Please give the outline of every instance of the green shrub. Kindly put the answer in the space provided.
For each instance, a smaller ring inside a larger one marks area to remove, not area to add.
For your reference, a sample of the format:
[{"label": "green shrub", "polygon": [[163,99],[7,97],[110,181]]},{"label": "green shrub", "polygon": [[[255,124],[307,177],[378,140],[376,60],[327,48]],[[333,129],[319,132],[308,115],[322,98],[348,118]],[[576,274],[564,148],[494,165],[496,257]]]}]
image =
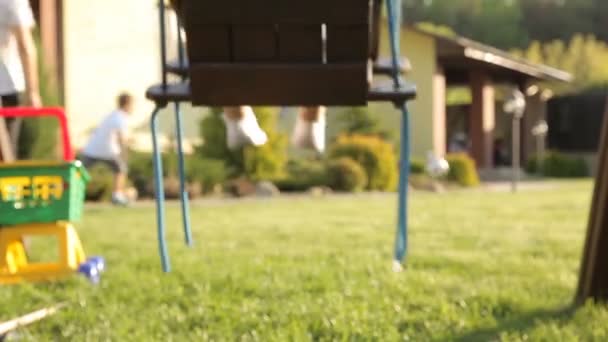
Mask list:
[{"label": "green shrub", "polygon": [[365,189],[367,182],[367,176],[365,171],[359,163],[348,157],[342,157],[329,161],[327,168],[327,174],[329,186],[336,191],[357,192]]},{"label": "green shrub", "polygon": [[417,159],[411,159],[410,164],[410,173],[418,175],[427,173],[426,172],[426,167],[424,161]]},{"label": "green shrub", "polygon": [[373,135],[381,137],[389,141],[392,137],[391,132],[382,128],[381,123],[380,116],[371,112],[368,107],[349,107],[336,114],[337,115],[338,122],[344,125],[343,132],[350,135],[354,134],[365,135]]},{"label": "green shrub", "polygon": [[245,177],[252,180],[269,180],[278,179],[284,176],[284,170],[286,162],[287,140],[285,136],[277,132],[278,112],[275,108],[260,107],[254,109],[256,116],[261,127],[268,135],[268,141],[265,145],[257,147],[250,146],[234,151],[228,150],[226,139],[226,128],[221,116],[221,109],[213,109],[211,114],[201,121],[201,135],[205,143],[200,149],[200,154],[205,158],[225,161],[225,166],[231,178]]},{"label": "green shrub", "polygon": [[222,112],[220,108],[213,108],[209,114],[200,123],[200,133],[204,143],[199,149],[198,154],[205,158],[225,161],[226,166],[229,170],[230,176],[236,176],[243,171],[242,151],[231,151],[227,145],[226,130],[225,125],[221,116]]},{"label": "green shrub", "polygon": [[85,197],[87,201],[106,201],[110,199],[112,194],[113,188],[113,174],[111,169],[105,165],[101,164],[97,164],[87,170],[91,176],[91,180],[87,185]]},{"label": "green shrub", "polygon": [[[18,148],[17,155],[19,159],[26,159],[49,160],[56,159],[58,136],[58,130],[59,124],[55,118],[45,117],[40,118],[25,118],[22,123],[18,143]],[[44,106],[57,106],[61,105],[60,96],[60,91],[53,80],[51,74],[40,55],[38,59],[39,83],[39,92]],[[35,40],[39,54],[42,51],[40,41],[39,33],[37,31],[35,35]]]},{"label": "green shrub", "polygon": [[528,159],[525,164],[524,169],[526,173],[531,174],[538,174],[539,172],[539,159],[537,156],[533,156]]},{"label": "green shrub", "polygon": [[462,186],[471,187],[478,186],[480,182],[475,162],[471,157],[464,153],[456,153],[454,154],[449,154],[445,157],[449,164],[450,168],[448,175],[448,180],[455,182]]},{"label": "green shrub", "polygon": [[295,159],[297,160],[290,160],[286,166],[286,173],[285,177],[274,181],[275,185],[283,192],[290,192],[305,191],[317,186],[328,186],[327,171],[326,165],[323,161],[315,160]]},{"label": "green shrub", "polygon": [[[223,161],[211,159],[206,159],[202,158],[197,155],[185,156],[186,176],[188,183],[192,183],[197,182],[201,184],[204,192],[209,192],[217,185],[223,183],[227,177],[227,171]],[[152,192],[154,181],[154,175],[152,155],[147,153],[140,153],[132,152],[129,156],[129,179],[142,197],[153,196]],[[177,157],[175,153],[166,153],[162,155],[163,165],[163,178],[168,179],[172,178],[177,180],[178,166]]]},{"label": "green shrub", "polygon": [[140,197],[148,197],[153,195],[151,192],[152,188],[154,173],[151,154],[145,153],[130,152],[128,162],[129,170],[128,177],[137,191]]},{"label": "green shrub", "polygon": [[188,183],[197,182],[201,184],[203,193],[212,192],[215,186],[223,184],[227,178],[227,171],[224,162],[220,160],[209,159],[205,159],[198,157],[191,157],[186,160],[186,171]]},{"label": "green shrub", "polygon": [[330,150],[330,159],[337,159],[343,157],[348,157],[359,163],[366,172],[367,179],[366,190],[392,191],[395,190],[398,178],[398,173],[396,157],[392,145],[376,136],[352,135],[339,137]]},{"label": "green shrub", "polygon": [[556,152],[548,152],[540,163],[537,156],[530,158],[526,164],[526,172],[540,174],[546,177],[561,178],[579,178],[588,177],[590,173],[588,166],[584,159],[580,157],[575,157]]}]

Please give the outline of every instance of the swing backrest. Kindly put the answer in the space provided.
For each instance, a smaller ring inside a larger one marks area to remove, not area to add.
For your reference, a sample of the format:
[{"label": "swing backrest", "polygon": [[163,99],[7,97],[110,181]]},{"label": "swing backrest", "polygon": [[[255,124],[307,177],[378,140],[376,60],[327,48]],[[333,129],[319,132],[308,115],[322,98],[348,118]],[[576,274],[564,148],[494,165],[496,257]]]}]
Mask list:
[{"label": "swing backrest", "polygon": [[365,105],[371,77],[369,69],[371,22],[373,0],[235,0],[229,1],[207,0],[182,0],[182,16],[186,33],[189,58],[192,97],[194,105],[237,105],[241,104],[264,105]]}]

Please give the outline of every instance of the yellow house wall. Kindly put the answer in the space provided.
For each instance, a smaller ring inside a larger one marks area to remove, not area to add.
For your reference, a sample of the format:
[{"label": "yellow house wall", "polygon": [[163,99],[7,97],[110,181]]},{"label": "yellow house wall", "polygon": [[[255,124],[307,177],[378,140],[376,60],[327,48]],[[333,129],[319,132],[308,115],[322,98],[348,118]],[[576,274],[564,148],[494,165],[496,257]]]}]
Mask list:
[{"label": "yellow house wall", "polygon": [[[413,101],[409,102],[409,107],[411,114],[411,129],[412,153],[415,158],[423,158],[428,151],[435,151],[439,152],[443,149],[439,146],[435,146],[437,140],[434,136],[434,128],[435,124],[433,112],[434,108],[434,78],[436,70],[436,44],[433,38],[408,29],[403,29],[401,35],[401,54],[408,57],[412,65],[412,71],[406,75],[406,80],[415,83],[418,91],[417,98]],[[381,46],[382,56],[389,56],[388,32],[384,29]]]},{"label": "yellow house wall", "polygon": [[434,124],[433,120],[434,100],[434,84],[433,79],[436,67],[436,47],[434,39],[410,30],[403,30],[402,37],[402,54],[408,57],[412,65],[412,70],[406,78],[415,83],[418,91],[417,98],[410,103],[410,107],[412,122],[412,151],[414,155],[420,158],[424,156],[429,151],[434,151]]},{"label": "yellow house wall", "polygon": [[146,88],[160,80],[157,0],[63,0],[64,58],[65,104],[70,120],[71,128],[77,147],[84,143],[87,134],[115,105],[115,98],[120,91],[128,91],[136,97],[136,113],[134,122],[143,122],[152,110],[152,103],[144,98]]}]

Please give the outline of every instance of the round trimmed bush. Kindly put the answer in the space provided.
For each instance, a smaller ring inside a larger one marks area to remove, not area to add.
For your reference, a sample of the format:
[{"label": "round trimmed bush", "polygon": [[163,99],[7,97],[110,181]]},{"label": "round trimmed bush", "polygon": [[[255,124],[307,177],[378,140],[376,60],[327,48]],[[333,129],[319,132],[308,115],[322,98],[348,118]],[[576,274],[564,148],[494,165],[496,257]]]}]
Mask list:
[{"label": "round trimmed bush", "polygon": [[355,135],[346,135],[338,138],[336,142],[332,147],[330,151],[330,158],[335,159],[343,157],[348,157],[360,164],[363,168],[367,177],[366,190],[388,191],[392,191],[396,189],[398,178],[398,173],[397,162],[393,147],[390,143],[385,141],[377,136]]},{"label": "round trimmed bush", "polygon": [[410,161],[410,173],[413,175],[421,175],[426,173],[426,167],[424,161],[420,160],[421,159],[412,158]]},{"label": "round trimmed bush", "polygon": [[564,178],[582,178],[590,176],[590,171],[588,166],[584,159],[580,157],[571,156],[557,152],[550,151],[546,153],[543,159],[541,160],[536,156],[531,157],[526,164],[526,172],[531,173],[540,173],[543,177]]},{"label": "round trimmed bush", "polygon": [[329,185],[333,190],[337,191],[356,192],[364,190],[367,183],[367,177],[365,171],[359,163],[348,157],[343,157],[329,161],[327,168],[327,176]]},{"label": "round trimmed bush", "polygon": [[464,153],[456,153],[454,154],[450,154],[446,156],[446,160],[448,161],[450,168],[448,175],[448,180],[455,182],[462,186],[469,187],[479,186],[480,182],[475,162],[471,157]]}]

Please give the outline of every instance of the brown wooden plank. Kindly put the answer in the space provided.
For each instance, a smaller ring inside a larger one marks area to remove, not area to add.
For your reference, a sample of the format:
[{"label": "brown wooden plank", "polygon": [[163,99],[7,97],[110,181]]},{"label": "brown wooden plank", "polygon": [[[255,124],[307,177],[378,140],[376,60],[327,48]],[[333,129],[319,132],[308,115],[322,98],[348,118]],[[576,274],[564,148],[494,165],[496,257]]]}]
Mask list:
[{"label": "brown wooden plank", "polygon": [[367,86],[366,63],[353,63],[351,64],[328,65],[260,64],[197,64],[191,66],[192,102],[196,105],[218,106],[247,104],[254,105],[366,105]]},{"label": "brown wooden plank", "polygon": [[370,0],[238,0],[228,1],[206,0],[183,0],[184,4],[187,27],[193,27],[198,25],[219,24],[274,24],[281,23],[318,24],[326,23],[345,24],[363,24],[369,21]]},{"label": "brown wooden plank", "polygon": [[344,26],[332,25],[327,25],[327,57],[328,63],[341,62],[349,62],[364,61],[368,59],[369,53],[369,25]]},{"label": "brown wooden plank", "polygon": [[280,7],[281,12],[279,17],[281,23],[310,23],[348,25],[365,24],[369,22],[370,14],[370,0],[308,0],[304,1],[298,0],[282,1]]},{"label": "brown wooden plank", "polygon": [[189,59],[195,62],[228,62],[232,60],[231,39],[230,27],[227,25],[209,25],[207,26],[199,26],[194,28],[188,32],[188,41],[187,39]]},{"label": "brown wooden plank", "polygon": [[382,10],[383,0],[373,0],[372,3],[370,29],[370,41],[369,45],[370,49],[370,56],[372,60],[377,60],[379,55],[381,38],[380,36],[381,32],[382,18]]},{"label": "brown wooden plank", "polygon": [[186,27],[186,30],[201,25],[209,25],[213,24],[218,25],[233,23],[234,11],[236,3],[227,1],[195,0],[181,0],[184,14],[184,23]]},{"label": "brown wooden plank", "polygon": [[323,52],[322,29],[322,25],[294,25],[287,24],[279,26],[279,58],[281,61],[298,63],[307,62],[316,62],[321,63],[323,60]]},{"label": "brown wooden plank", "polygon": [[276,60],[278,55],[278,36],[276,30],[275,25],[234,25],[233,30],[232,46],[234,62],[252,62]]},{"label": "brown wooden plank", "polygon": [[596,180],[591,211],[590,210],[589,224],[581,266],[577,296],[577,302],[582,303],[587,299],[591,299],[604,301],[608,300],[608,100],[607,100],[603,126],[598,157],[598,169],[596,173]]}]

